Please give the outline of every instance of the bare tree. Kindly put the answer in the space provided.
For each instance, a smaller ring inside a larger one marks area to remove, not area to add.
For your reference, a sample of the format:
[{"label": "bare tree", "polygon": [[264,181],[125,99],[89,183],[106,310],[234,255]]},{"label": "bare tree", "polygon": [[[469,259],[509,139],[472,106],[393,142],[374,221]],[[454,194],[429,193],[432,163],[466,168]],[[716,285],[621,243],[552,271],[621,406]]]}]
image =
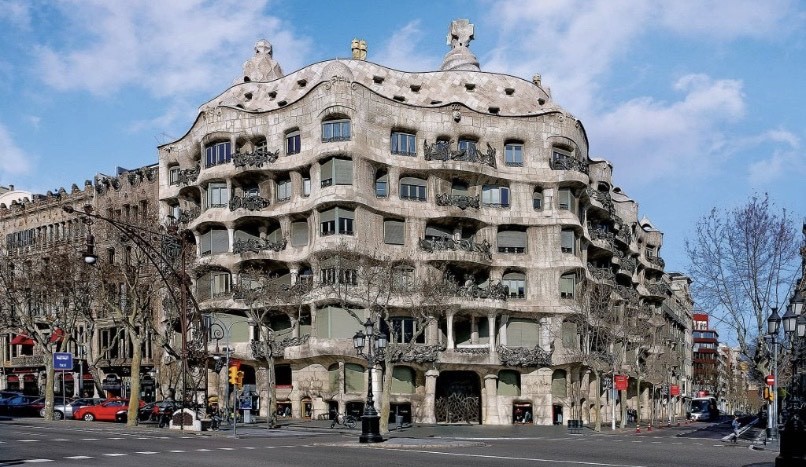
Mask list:
[{"label": "bare tree", "polygon": [[706,309],[711,310],[717,320],[732,331],[737,339],[742,357],[752,363],[752,373],[757,380],[768,371],[769,355],[763,340],[767,317],[772,307],[778,307],[785,299],[797,273],[796,261],[799,247],[792,218],[784,208],[778,213],[774,212],[774,205],[766,194],[762,197],[754,196],[744,205],[730,210],[713,209],[698,222],[694,238],[686,241],[686,248],[691,264],[690,273],[694,279],[692,292],[697,301]]}]

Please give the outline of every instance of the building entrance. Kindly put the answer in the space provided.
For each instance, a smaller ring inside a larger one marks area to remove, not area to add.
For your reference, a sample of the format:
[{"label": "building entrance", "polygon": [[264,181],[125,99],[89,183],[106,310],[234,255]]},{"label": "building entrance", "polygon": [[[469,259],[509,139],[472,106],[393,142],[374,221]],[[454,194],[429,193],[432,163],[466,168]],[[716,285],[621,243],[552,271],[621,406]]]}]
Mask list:
[{"label": "building entrance", "polygon": [[438,376],[436,385],[435,414],[437,423],[481,423],[481,401],[480,378],[476,373],[467,371],[444,371]]}]

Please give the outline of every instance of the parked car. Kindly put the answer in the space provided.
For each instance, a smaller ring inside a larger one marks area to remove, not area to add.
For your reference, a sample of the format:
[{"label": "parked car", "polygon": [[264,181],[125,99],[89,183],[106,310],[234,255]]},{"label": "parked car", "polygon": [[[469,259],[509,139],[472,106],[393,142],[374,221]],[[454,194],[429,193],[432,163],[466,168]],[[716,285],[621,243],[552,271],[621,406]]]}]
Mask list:
[{"label": "parked car", "polygon": [[[44,410],[46,402],[45,397],[41,397],[31,402],[31,408],[34,409],[34,415],[39,414],[41,415]],[[54,396],[54,406],[58,405],[62,405],[69,404],[73,399],[70,397]]]},{"label": "parked car", "polygon": [[[60,420],[65,417],[72,419],[74,413],[78,408],[88,406],[96,405],[104,401],[104,399],[98,398],[80,398],[69,402],[66,404],[55,403],[54,406],[53,418],[56,420]],[[44,417],[45,413],[44,406],[40,411],[40,416]]]},{"label": "parked car", "polygon": [[[73,419],[82,419],[86,421],[100,420],[101,421],[126,421],[125,414],[127,412],[129,403],[128,399],[117,398],[106,400],[97,405],[81,407],[73,412]],[[146,404],[142,401],[140,401],[140,408]],[[122,418],[121,413],[124,415]]]},{"label": "parked car", "polygon": [[2,404],[4,400],[8,399],[15,396],[22,395],[22,391],[6,390],[2,390],[4,391],[0,391],[0,404]]},{"label": "parked car", "polygon": [[36,416],[39,410],[33,408],[32,403],[40,398],[38,396],[22,395],[17,395],[4,400],[2,404],[0,404],[0,414],[12,416]]}]

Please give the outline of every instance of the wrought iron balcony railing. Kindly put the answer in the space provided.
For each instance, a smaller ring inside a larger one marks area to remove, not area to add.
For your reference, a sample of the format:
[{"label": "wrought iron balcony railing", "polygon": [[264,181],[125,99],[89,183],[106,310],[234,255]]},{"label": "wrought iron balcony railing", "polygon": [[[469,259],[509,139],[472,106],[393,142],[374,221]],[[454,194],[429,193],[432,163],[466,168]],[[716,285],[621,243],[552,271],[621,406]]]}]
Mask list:
[{"label": "wrought iron balcony railing", "polygon": [[488,143],[486,143],[487,151],[485,152],[480,151],[475,145],[469,145],[462,149],[452,149],[453,142],[438,141],[429,145],[426,140],[424,143],[424,156],[425,160],[452,161],[480,163],[488,165],[492,167],[496,167],[496,150]]},{"label": "wrought iron balcony railing", "polygon": [[586,161],[582,161],[568,155],[555,154],[552,159],[551,164],[551,169],[556,170],[572,170],[580,172],[587,175],[589,172],[589,165]]},{"label": "wrought iron balcony railing", "polygon": [[492,259],[491,250],[491,245],[486,239],[479,243],[472,238],[457,240],[448,237],[444,237],[439,239],[420,239],[419,243],[420,249],[430,253],[436,251],[446,251],[448,250],[473,252],[481,254],[488,261]]},{"label": "wrought iron balcony railing", "polygon": [[229,207],[230,211],[234,211],[243,208],[251,211],[255,211],[263,209],[271,204],[269,200],[260,196],[254,195],[250,195],[246,196],[233,196],[229,202]]},{"label": "wrought iron balcony railing", "polygon": [[436,204],[439,206],[456,206],[463,210],[470,208],[478,209],[480,204],[480,196],[454,195],[446,193],[436,195]]},{"label": "wrought iron balcony railing", "polygon": [[236,168],[247,167],[254,167],[258,168],[262,167],[266,164],[273,163],[277,161],[279,157],[280,149],[273,152],[264,149],[258,149],[250,153],[237,153],[232,156],[232,163]]}]

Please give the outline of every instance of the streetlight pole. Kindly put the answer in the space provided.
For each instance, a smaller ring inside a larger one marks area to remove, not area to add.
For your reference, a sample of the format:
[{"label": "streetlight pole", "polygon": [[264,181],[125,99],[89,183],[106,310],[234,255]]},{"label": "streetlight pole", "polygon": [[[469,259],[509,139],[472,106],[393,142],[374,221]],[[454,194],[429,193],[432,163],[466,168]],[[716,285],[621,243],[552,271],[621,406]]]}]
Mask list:
[{"label": "streetlight pole", "polygon": [[[373,371],[378,358],[378,354],[384,350],[387,344],[387,336],[382,333],[375,333],[375,324],[369,317],[364,324],[366,334],[360,330],[353,338],[358,355],[362,356],[368,361],[368,383],[367,396],[362,419],[362,433],[359,438],[359,443],[377,443],[385,441],[379,431],[379,416],[374,406],[373,391]],[[367,353],[362,353],[366,343]]]},{"label": "streetlight pole", "polygon": [[803,389],[800,384],[800,377],[798,373],[798,364],[801,357],[800,349],[806,340],[806,317],[803,313],[803,299],[798,292],[791,300],[787,310],[781,320],[784,326],[784,330],[791,346],[791,355],[793,371],[785,414],[784,427],[780,432],[779,453],[775,462],[776,467],[801,466],[806,465],[806,447],[802,444],[806,434],[806,428],[803,423],[806,419],[806,407],[803,400]]},{"label": "streetlight pole", "polygon": [[778,438],[777,416],[778,390],[777,361],[777,349],[778,345],[777,338],[781,318],[777,312],[777,307],[772,307],[772,311],[767,320],[768,331],[773,349],[773,390],[772,403],[768,415],[768,427],[770,430],[770,436],[773,440]]}]

